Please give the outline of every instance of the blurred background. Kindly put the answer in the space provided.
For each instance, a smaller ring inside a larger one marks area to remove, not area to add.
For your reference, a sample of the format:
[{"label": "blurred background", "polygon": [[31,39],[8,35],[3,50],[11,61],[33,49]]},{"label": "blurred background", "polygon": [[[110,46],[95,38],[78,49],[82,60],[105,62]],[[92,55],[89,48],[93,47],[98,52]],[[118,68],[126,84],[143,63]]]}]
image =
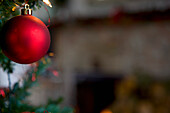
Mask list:
[{"label": "blurred background", "polygon": [[[49,29],[51,34],[51,41],[52,39],[50,50],[52,63],[49,68],[49,70],[45,70],[42,75],[38,79],[40,85],[31,89],[31,95],[28,99],[32,105],[38,105],[45,104],[49,98],[55,99],[61,96],[65,99],[63,105],[68,105],[74,107],[76,113],[170,113],[170,68],[170,0],[87,0],[50,0],[53,6],[52,8],[47,7],[49,12],[51,21]],[[43,6],[41,9],[33,12],[33,15],[39,18],[48,24],[49,15]],[[27,70],[28,65],[18,65],[18,67]],[[3,82],[6,78],[1,78],[1,86],[5,86],[7,83]],[[19,75],[24,75],[20,72],[13,72]],[[56,71],[48,71],[50,70],[58,70]],[[13,78],[13,83],[16,81]]]}]

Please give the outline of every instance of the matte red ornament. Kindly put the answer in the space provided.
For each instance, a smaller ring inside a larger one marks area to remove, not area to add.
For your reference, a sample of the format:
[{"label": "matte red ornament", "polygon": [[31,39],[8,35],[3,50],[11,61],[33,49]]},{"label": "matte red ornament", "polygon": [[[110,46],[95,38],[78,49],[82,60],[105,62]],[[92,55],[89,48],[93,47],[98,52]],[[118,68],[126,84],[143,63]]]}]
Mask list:
[{"label": "matte red ornament", "polygon": [[1,48],[4,54],[10,59],[15,62],[22,64],[27,64],[32,63],[39,60],[40,59],[45,55],[49,48],[50,44],[50,34],[48,29],[44,23],[39,19],[33,16],[29,15],[22,15],[14,17],[12,19],[8,20],[4,26],[3,26],[1,34],[2,34],[1,39],[0,37]]}]

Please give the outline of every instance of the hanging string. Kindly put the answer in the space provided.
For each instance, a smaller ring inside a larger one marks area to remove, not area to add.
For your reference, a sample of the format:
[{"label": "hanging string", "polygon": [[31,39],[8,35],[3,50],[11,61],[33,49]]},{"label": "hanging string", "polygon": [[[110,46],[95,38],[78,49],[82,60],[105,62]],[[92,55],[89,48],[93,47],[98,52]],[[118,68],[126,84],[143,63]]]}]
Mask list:
[{"label": "hanging string", "polygon": [[9,71],[8,73],[8,77],[9,89],[9,96],[8,100],[9,98],[8,102],[9,100],[9,105],[8,106],[9,110],[8,113],[11,113],[11,81]]},{"label": "hanging string", "polygon": [[50,27],[50,21],[51,23],[50,16],[48,9],[46,7],[44,2],[43,1],[44,5],[44,9],[47,11],[49,18],[48,19],[48,23],[47,27]]}]

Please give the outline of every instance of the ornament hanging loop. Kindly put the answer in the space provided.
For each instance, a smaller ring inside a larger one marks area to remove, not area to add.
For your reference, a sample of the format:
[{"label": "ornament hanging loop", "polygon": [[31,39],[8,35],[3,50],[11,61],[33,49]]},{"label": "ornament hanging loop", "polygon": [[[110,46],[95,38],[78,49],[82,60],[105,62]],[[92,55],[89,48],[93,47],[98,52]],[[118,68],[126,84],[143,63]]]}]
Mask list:
[{"label": "ornament hanging loop", "polygon": [[25,9],[29,9],[29,7],[30,9],[29,4],[25,4]]},{"label": "ornament hanging loop", "polygon": [[29,4],[25,4],[24,8],[22,9],[21,10],[21,15],[32,15],[32,9],[30,9]]}]

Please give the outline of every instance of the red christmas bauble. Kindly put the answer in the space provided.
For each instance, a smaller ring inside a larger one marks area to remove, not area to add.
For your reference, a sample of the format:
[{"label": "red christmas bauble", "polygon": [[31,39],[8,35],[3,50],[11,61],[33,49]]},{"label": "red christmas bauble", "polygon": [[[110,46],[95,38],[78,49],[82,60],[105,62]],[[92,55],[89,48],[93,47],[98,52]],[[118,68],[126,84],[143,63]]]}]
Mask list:
[{"label": "red christmas bauble", "polygon": [[10,59],[15,62],[22,64],[27,64],[32,63],[39,60],[39,59],[45,55],[49,48],[50,44],[50,34],[48,29],[44,23],[39,19],[33,16],[29,15],[20,15],[22,16],[17,16],[12,18],[6,22],[2,29],[0,41],[1,45],[1,48],[4,54]]}]

